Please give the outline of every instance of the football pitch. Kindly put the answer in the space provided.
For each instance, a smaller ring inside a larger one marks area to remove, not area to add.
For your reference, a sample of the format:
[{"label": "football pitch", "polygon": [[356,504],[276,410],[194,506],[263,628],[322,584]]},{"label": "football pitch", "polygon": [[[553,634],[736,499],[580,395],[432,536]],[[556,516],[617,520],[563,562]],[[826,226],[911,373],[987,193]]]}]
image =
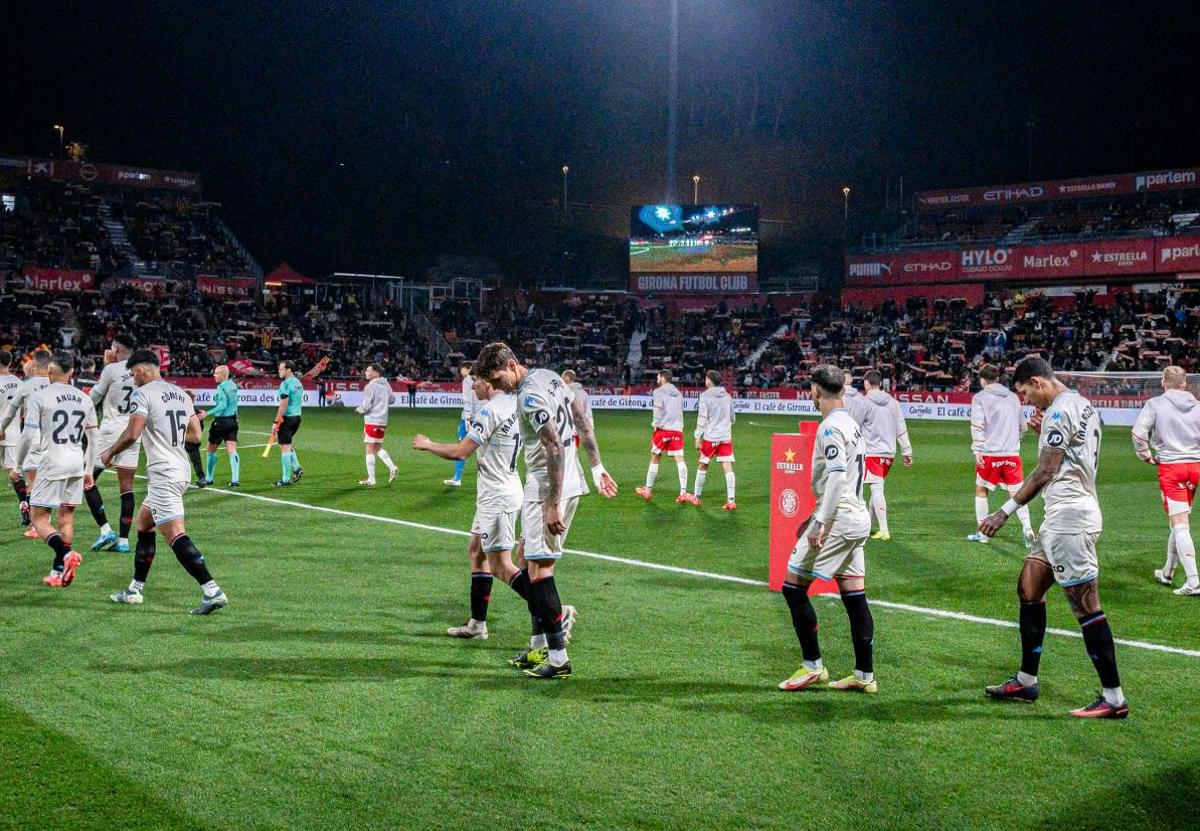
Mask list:
[{"label": "football pitch", "polygon": [[[1075,720],[1066,711],[1091,702],[1099,685],[1080,638],[1049,633],[1041,668],[1042,698],[1031,705],[985,701],[983,687],[1011,676],[1019,658],[1016,616],[1015,582],[1023,553],[1015,518],[989,546],[964,542],[974,523],[967,423],[910,422],[917,466],[894,468],[887,486],[893,540],[867,544],[868,594],[875,601],[877,696],[775,689],[801,662],[784,600],[753,582],[767,578],[769,436],[794,430],[793,418],[742,415],[735,427],[739,511],[723,513],[724,478],[714,467],[701,508],[674,504],[675,470],[665,462],[651,504],[634,496],[647,464],[648,413],[597,413],[600,448],[622,491],[611,503],[594,494],[582,500],[567,546],[620,559],[567,554],[557,575],[560,592],[581,614],[570,649],[575,676],[555,683],[527,680],[506,664],[529,637],[525,603],[499,582],[493,588],[488,641],[451,641],[443,631],[469,617],[465,535],[474,506],[473,462],[460,490],[443,487],[452,464],[407,449],[415,431],[452,441],[456,412],[393,410],[387,447],[401,469],[396,483],[363,490],[361,418],[345,410],[307,411],[295,445],[306,475],[295,487],[275,489],[279,454],[243,449],[241,492],[222,491],[229,465],[221,452],[216,489],[188,492],[188,529],[231,601],[228,608],[204,619],[187,615],[200,593],[161,539],[143,607],[117,607],[107,599],[132,576],[129,556],[86,552],[96,528],[81,508],[76,540],[85,557],[74,586],[57,592],[39,585],[51,558],[43,543],[21,539],[10,490],[0,503],[0,828],[156,829],[827,828],[1192,828],[1200,781],[1200,601],[1173,596],[1150,576],[1162,562],[1167,534],[1153,470],[1134,458],[1127,427],[1106,430],[1099,471],[1105,530],[1100,540],[1102,602],[1121,644],[1116,650],[1132,716],[1124,722]],[[817,604],[825,660],[835,678],[851,673],[853,656],[841,602],[822,598]],[[264,443],[269,412],[242,410],[243,445]],[[1048,598],[1050,627],[1078,631],[1058,589]],[[106,473],[100,484],[115,516],[116,479]],[[1023,453],[1029,470],[1036,450],[1028,436]]]}]

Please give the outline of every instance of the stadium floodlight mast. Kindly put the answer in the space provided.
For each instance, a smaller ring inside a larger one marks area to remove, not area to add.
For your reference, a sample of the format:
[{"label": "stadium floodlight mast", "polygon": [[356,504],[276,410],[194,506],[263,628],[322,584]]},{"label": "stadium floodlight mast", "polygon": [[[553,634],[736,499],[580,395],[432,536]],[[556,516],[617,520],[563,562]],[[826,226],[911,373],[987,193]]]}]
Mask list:
[{"label": "stadium floodlight mast", "polygon": [[562,198],[563,208],[563,215],[567,214],[568,184],[568,180],[569,166],[565,164],[562,166],[563,186],[563,194]]},{"label": "stadium floodlight mast", "polygon": [[694,188],[693,189],[693,204],[699,204],[698,195],[698,188],[701,178],[698,174],[694,174],[692,178]]},{"label": "stadium floodlight mast", "polygon": [[64,147],[64,126],[60,124],[52,124],[52,129],[58,133],[60,149],[60,155],[63,151]]},{"label": "stadium floodlight mast", "polygon": [[666,204],[674,204],[676,191],[676,162],[678,89],[679,0],[670,0],[670,33],[668,87],[667,165],[666,188]]},{"label": "stadium floodlight mast", "polygon": [[852,189],[848,186],[844,186],[842,189],[842,193],[844,198],[844,220],[848,221],[848,198]]}]

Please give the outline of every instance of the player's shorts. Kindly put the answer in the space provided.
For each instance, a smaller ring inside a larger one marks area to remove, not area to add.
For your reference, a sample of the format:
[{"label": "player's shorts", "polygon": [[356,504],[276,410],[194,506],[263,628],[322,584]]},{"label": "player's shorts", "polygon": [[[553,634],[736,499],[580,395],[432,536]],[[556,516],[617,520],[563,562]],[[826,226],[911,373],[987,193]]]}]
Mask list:
[{"label": "player's shorts", "polygon": [[[668,456],[682,456],[684,452],[684,439],[682,431],[672,431],[657,429],[653,433],[651,445],[651,453],[659,455],[665,452]],[[732,458],[732,444],[729,443],[729,453]]]},{"label": "player's shorts", "polygon": [[510,550],[516,547],[516,522],[520,509],[505,509],[503,505],[483,505],[477,507],[472,524],[471,533],[479,537],[482,549],[486,553]]},{"label": "player's shorts", "polygon": [[1098,577],[1099,568],[1096,547],[1099,532],[1085,532],[1065,533],[1045,530],[1043,525],[1026,558],[1046,562],[1052,569],[1056,582],[1063,587],[1085,583]]},{"label": "player's shorts", "polygon": [[869,535],[869,528],[860,534],[849,535],[842,529],[835,527],[828,532],[820,549],[809,548],[807,537],[808,528],[806,523],[789,559],[787,566],[789,573],[807,579],[832,579],[842,577],[865,577],[865,543]]},{"label": "player's shorts", "polygon": [[887,477],[894,462],[894,457],[884,456],[871,456],[869,455],[865,457],[865,471],[864,482],[869,484],[874,483],[882,483]]},{"label": "player's shorts", "polygon": [[228,441],[237,442],[239,426],[237,416],[215,417],[210,425],[208,439],[208,443],[212,445],[219,445]]},{"label": "player's shorts", "polygon": [[42,477],[36,477],[29,494],[30,505],[46,508],[54,509],[65,506],[75,507],[81,504],[83,496],[83,476],[64,479],[56,479],[48,480]]},{"label": "player's shorts", "polygon": [[1020,456],[996,456],[982,455],[982,464],[976,466],[976,486],[985,488],[990,491],[999,486],[1019,486],[1023,481],[1023,465]]},{"label": "player's shorts", "polygon": [[1157,473],[1165,511],[1170,516],[1190,512],[1200,479],[1200,463],[1190,462],[1181,463],[1165,463],[1157,466]]},{"label": "player's shorts", "polygon": [[[99,427],[96,437],[97,444],[95,458],[99,467],[99,457],[117,442],[125,430],[127,423],[116,423],[105,420]],[[110,467],[136,469],[139,461],[140,447],[140,440],[112,459]]]},{"label": "player's shorts", "polygon": [[386,429],[386,425],[380,425],[364,424],[363,437],[364,443],[381,443],[385,440]]},{"label": "player's shorts", "polygon": [[278,431],[277,436],[278,443],[282,445],[287,444],[292,444],[295,435],[299,430],[301,422],[301,416],[286,416],[282,418]]},{"label": "player's shorts", "polygon": [[17,465],[17,457],[18,447],[15,445],[2,445],[0,448],[0,468],[7,470],[15,469]]},{"label": "player's shorts", "polygon": [[525,543],[524,556],[526,560],[555,559],[561,558],[566,537],[573,519],[579,497],[571,497],[560,501],[561,520],[567,530],[561,535],[551,536],[547,533],[543,509],[545,503],[533,501],[524,501],[521,511],[521,518],[523,537]]},{"label": "player's shorts", "polygon": [[714,459],[719,462],[735,462],[733,440],[729,440],[718,442],[712,442],[705,440],[702,441],[699,455],[701,463],[708,464]]},{"label": "player's shorts", "polygon": [[148,509],[155,524],[160,525],[172,520],[182,518],[184,514],[183,496],[189,486],[188,481],[167,481],[148,479],[147,490],[142,506]]}]

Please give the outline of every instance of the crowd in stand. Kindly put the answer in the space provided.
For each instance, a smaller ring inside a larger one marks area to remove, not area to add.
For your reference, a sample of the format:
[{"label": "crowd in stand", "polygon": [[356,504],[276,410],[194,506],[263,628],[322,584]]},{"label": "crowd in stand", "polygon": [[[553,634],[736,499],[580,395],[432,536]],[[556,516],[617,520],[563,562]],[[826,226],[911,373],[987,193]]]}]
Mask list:
[{"label": "crowd in stand", "polygon": [[118,257],[99,215],[100,198],[88,187],[81,185],[31,182],[23,191],[14,211],[0,211],[0,262],[30,262],[44,267],[77,269],[112,270],[117,267]]}]

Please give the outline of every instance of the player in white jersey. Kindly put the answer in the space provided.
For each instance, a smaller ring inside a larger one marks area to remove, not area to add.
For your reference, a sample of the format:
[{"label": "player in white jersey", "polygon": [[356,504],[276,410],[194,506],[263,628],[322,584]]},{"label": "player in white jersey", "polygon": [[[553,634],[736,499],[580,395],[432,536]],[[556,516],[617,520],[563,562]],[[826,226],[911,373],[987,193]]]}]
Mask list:
[{"label": "player in white jersey", "polygon": [[383,368],[378,364],[372,363],[364,371],[364,377],[367,381],[361,403],[356,409],[364,418],[364,437],[367,477],[357,484],[364,486],[374,486],[376,482],[376,460],[382,461],[388,470],[388,480],[389,484],[395,480],[399,470],[388,453],[383,448],[392,397],[392,391],[387,379],[383,377]]},{"label": "player in white jersey", "polygon": [[[0,441],[0,468],[5,471],[17,495],[20,518],[23,526],[30,526],[31,518],[26,485],[16,460],[17,449],[20,439],[19,430],[13,430]],[[4,413],[10,401],[16,397],[20,389],[21,381],[19,377],[11,373],[13,354],[5,350],[0,352],[0,414]]]},{"label": "player in white jersey", "polygon": [[588,492],[576,454],[574,438],[578,430],[581,446],[588,457],[595,486],[606,499],[617,495],[617,485],[603,466],[593,426],[582,404],[558,374],[546,369],[530,369],[520,364],[508,345],[496,342],[485,346],[475,364],[475,374],[496,388],[515,395],[522,443],[525,447],[526,479],[521,519],[524,538],[524,554],[530,582],[529,606],[531,617],[539,623],[542,632],[531,640],[531,646],[511,661],[531,677],[547,679],[570,676],[571,671],[562,624],[564,612],[555,582],[555,563],[560,557],[580,497]]},{"label": "player in white jersey", "polygon": [[[1019,489],[1024,479],[1023,465],[1020,453],[1021,437],[1028,428],[1023,415],[1018,397],[1000,382],[1000,368],[987,363],[978,371],[982,389],[972,399],[970,421],[972,441],[971,446],[976,462],[975,503],[976,529],[989,513],[988,494],[999,486],[1011,495]],[[1016,513],[1022,527],[1026,548],[1032,547],[1034,537],[1028,506],[1022,506]],[[977,530],[966,538],[970,541],[987,544],[989,538]]]},{"label": "player in white jersey", "polygon": [[848,616],[856,664],[852,675],[828,684],[828,689],[872,693],[878,692],[873,667],[873,621],[865,593],[865,546],[870,530],[870,517],[862,496],[865,467],[865,444],[861,429],[845,407],[843,373],[834,365],[817,366],[812,373],[811,396],[823,419],[818,427],[811,463],[812,488],[818,504],[813,514],[799,531],[799,538],[790,557],[783,590],[804,660],[795,673],[777,686],[784,691],[795,691],[828,681],[829,673],[823,664],[819,647],[817,614],[807,594],[810,586],[815,579],[835,579]]},{"label": "player in white jersey", "polygon": [[[480,403],[474,394],[470,363],[465,362],[460,365],[460,374],[462,387],[460,421],[458,427],[457,437],[461,442],[467,435],[471,421]],[[460,460],[455,462],[453,478],[444,480],[443,484],[453,487],[460,487],[466,461]]]},{"label": "player in white jersey", "polygon": [[[93,436],[97,423],[95,409],[88,397],[71,384],[74,365],[70,353],[60,352],[54,354],[48,367],[49,383],[32,394],[25,402],[25,420],[18,452],[18,462],[24,461],[36,448],[38,471],[29,496],[33,525],[39,536],[55,552],[51,570],[42,583],[53,588],[67,587],[73,582],[83,558],[71,548],[74,536],[74,510],[80,504],[85,484],[89,483],[96,442],[84,439],[89,430]],[[57,511],[57,529],[51,522],[52,511]]]},{"label": "player in white jersey", "polygon": [[[48,376],[51,352],[38,348],[23,364],[24,379],[0,412],[0,441],[4,441],[8,430],[19,436],[21,423],[18,419],[24,415],[25,403],[32,395],[49,384]],[[36,441],[34,449],[24,461],[9,472],[9,478],[17,494],[21,509],[22,525],[30,526],[29,492],[35,482],[37,465],[40,455]],[[28,538],[39,538],[36,530],[29,526],[23,535]]]},{"label": "player in white jersey", "polygon": [[1019,673],[1004,683],[986,688],[989,697],[1034,702],[1040,691],[1037,676],[1046,626],[1045,594],[1056,581],[1062,587],[1082,630],[1085,646],[1102,683],[1101,695],[1090,705],[1073,710],[1070,715],[1083,718],[1124,718],[1130,712],[1120,686],[1113,635],[1099,599],[1096,545],[1103,524],[1096,488],[1096,474],[1102,435],[1102,420],[1093,405],[1077,393],[1068,389],[1055,375],[1049,364],[1038,356],[1028,356],[1015,366],[1014,385],[1026,401],[1045,414],[1041,424],[1038,464],[1017,493],[979,525],[981,532],[993,537],[1013,512],[1042,492],[1045,508],[1044,519],[1032,549],[1027,554],[1017,587],[1020,604],[1019,623],[1022,657]]},{"label": "player in white jersey", "polygon": [[1156,466],[1161,493],[1170,528],[1166,562],[1163,568],[1154,571],[1155,579],[1166,585],[1172,585],[1176,563],[1182,564],[1186,577],[1184,585],[1173,593],[1182,596],[1200,596],[1200,580],[1197,573],[1194,542],[1190,534],[1189,520],[1191,508],[1200,479],[1200,407],[1195,397],[1186,388],[1186,371],[1177,366],[1169,366],[1163,371],[1162,384],[1165,393],[1146,402],[1132,430],[1132,438],[1136,454],[1142,459]]},{"label": "player in white jersey", "polygon": [[850,415],[861,425],[862,417],[862,407],[865,400],[861,393],[853,386],[854,379],[854,375],[851,370],[847,369],[843,371],[844,391],[843,389],[845,407]]},{"label": "player in white jersey", "polygon": [[[135,385],[127,361],[135,345],[134,339],[129,334],[116,334],[105,354],[106,361],[98,381],[89,394],[94,405],[100,410],[101,422],[97,437],[97,459],[117,441],[128,425]],[[91,514],[100,530],[98,537],[91,546],[92,550],[112,550],[119,553],[130,552],[129,535],[134,513],[134,499],[133,482],[140,455],[140,443],[136,443],[113,460],[119,488],[120,499],[119,530],[114,532],[108,521],[98,483],[105,468],[99,467],[93,472],[95,482],[84,494]]]},{"label": "player in white jersey", "polygon": [[664,368],[658,372],[656,378],[656,387],[652,394],[653,410],[651,425],[652,433],[650,448],[650,459],[644,486],[635,489],[636,494],[647,500],[652,499],[652,492],[658,472],[661,455],[664,453],[675,460],[677,467],[679,490],[676,503],[690,503],[687,490],[688,472],[684,451],[684,435],[683,395],[672,382],[672,373]]},{"label": "player in white jersey", "polygon": [[155,554],[156,543],[155,528],[168,541],[180,564],[201,586],[203,593],[202,603],[190,612],[195,615],[206,615],[228,604],[228,599],[209,572],[203,557],[185,530],[183,497],[189,486],[191,466],[184,448],[185,442],[200,442],[202,430],[191,400],[184,390],[162,379],[157,353],[140,348],[127,359],[136,387],[131,399],[132,407],[125,432],[102,454],[101,463],[106,466],[141,438],[145,450],[147,490],[136,519],[137,539],[135,550],[133,579],[127,588],[111,596],[112,602],[139,605],[143,603],[145,585]]},{"label": "player in white jersey", "polygon": [[[560,373],[563,380],[572,391],[575,396],[583,402],[583,407],[590,422],[594,425],[595,421],[591,403],[590,396],[584,388],[582,384],[577,380],[577,375],[574,370],[568,369]],[[577,432],[575,439],[575,445],[578,449],[580,442],[580,438]]]},{"label": "player in white jersey", "polygon": [[890,539],[884,484],[895,458],[896,443],[899,443],[904,465],[911,468],[913,461],[913,452],[904,417],[896,399],[882,389],[882,375],[876,370],[869,370],[864,376],[864,393],[859,410],[859,422],[862,426],[866,443],[866,483],[870,485],[869,509],[878,524],[878,529],[870,538],[885,541]]},{"label": "player in white jersey", "polygon": [[733,471],[734,449],[732,438],[732,426],[737,421],[733,400],[721,384],[720,374],[714,370],[706,372],[705,381],[706,388],[697,401],[697,423],[694,436],[699,452],[699,460],[692,494],[685,494],[687,503],[699,505],[706,478],[708,466],[714,459],[721,463],[725,473],[727,496],[723,509],[727,511],[735,510],[736,477]]}]

